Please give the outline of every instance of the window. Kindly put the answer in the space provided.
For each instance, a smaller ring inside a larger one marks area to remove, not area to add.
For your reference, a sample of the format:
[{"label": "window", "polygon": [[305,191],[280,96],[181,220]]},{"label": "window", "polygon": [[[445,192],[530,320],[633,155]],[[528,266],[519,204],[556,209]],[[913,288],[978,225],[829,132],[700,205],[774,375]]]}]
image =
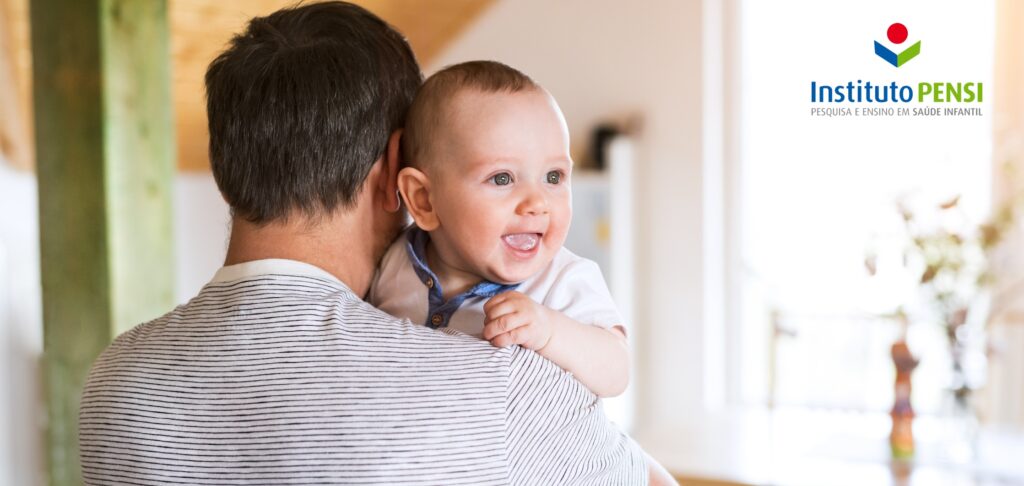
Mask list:
[{"label": "window", "polygon": [[[892,367],[888,347],[899,333],[895,323],[876,317],[910,298],[914,286],[870,278],[864,267],[865,252],[873,245],[881,254],[897,251],[900,222],[895,203],[899,197],[930,205],[960,194],[962,207],[972,219],[983,219],[991,208],[991,127],[994,1],[959,4],[923,1],[900,3],[872,0],[844,8],[842,18],[825,21],[823,15],[806,15],[820,8],[815,1],[766,2],[741,0],[741,36],[740,187],[736,195],[740,210],[740,313],[738,327],[739,400],[745,403],[885,411],[892,405]],[[810,82],[837,84],[860,80],[914,85],[923,81],[981,81],[985,86],[981,117],[823,117],[810,115]],[[938,325],[913,323],[908,338],[911,348],[923,359],[915,374],[914,404],[919,412],[936,412],[941,405],[949,368],[945,340]],[[897,69],[874,55],[873,39],[884,40],[888,26],[896,21],[906,25],[911,41],[921,40],[921,54]]]}]

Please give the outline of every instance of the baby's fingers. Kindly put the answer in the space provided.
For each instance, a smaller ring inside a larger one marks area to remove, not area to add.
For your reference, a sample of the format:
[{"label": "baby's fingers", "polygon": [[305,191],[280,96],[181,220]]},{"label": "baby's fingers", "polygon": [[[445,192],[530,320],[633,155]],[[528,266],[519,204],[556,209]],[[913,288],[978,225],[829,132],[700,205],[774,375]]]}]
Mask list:
[{"label": "baby's fingers", "polygon": [[519,299],[513,298],[509,298],[513,292],[507,292],[494,297],[485,304],[483,309],[487,320],[493,320],[505,315],[515,313],[520,307]]},{"label": "baby's fingers", "polygon": [[517,344],[524,340],[523,334],[524,328],[520,327],[511,330],[511,331],[500,334],[489,340],[493,346],[501,348]]},{"label": "baby's fingers", "polygon": [[503,317],[517,313],[517,307],[511,302],[504,302],[493,307],[489,310],[485,310],[484,317],[486,322],[489,322],[497,320]]},{"label": "baby's fingers", "polygon": [[490,298],[488,301],[484,303],[483,309],[486,314],[491,314],[494,308],[495,307],[503,302],[505,302],[511,292],[504,292]]},{"label": "baby's fingers", "polygon": [[483,331],[483,339],[490,340],[497,336],[501,335],[520,327],[526,323],[520,314],[516,313],[509,313],[490,320],[485,323]]}]

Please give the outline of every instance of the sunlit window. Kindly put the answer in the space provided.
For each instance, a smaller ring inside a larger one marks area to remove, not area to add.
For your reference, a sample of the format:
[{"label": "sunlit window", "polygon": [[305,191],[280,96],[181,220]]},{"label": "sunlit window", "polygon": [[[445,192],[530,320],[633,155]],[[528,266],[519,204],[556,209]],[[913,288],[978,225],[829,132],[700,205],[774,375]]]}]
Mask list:
[{"label": "sunlit window", "polygon": [[[991,132],[994,2],[892,2],[873,0],[849,5],[838,18],[818,22],[822,15],[805,15],[820,8],[820,1],[769,2],[744,0],[741,10],[741,142],[740,185],[736,195],[741,212],[740,228],[742,269],[739,338],[740,399],[745,403],[885,411],[891,406],[893,370],[888,348],[900,331],[895,323],[879,316],[912,299],[915,289],[904,280],[871,278],[865,268],[865,253],[898,254],[901,220],[895,204],[900,198],[927,209],[960,194],[960,205],[967,218],[981,220],[991,207]],[[925,81],[968,81],[985,83],[981,116],[901,117],[811,116],[811,82],[838,84],[857,80],[915,85]],[[922,362],[915,374],[914,403],[919,412],[936,412],[941,406],[949,363],[941,328],[933,323],[913,322],[907,340]],[[910,40],[922,42],[920,54],[898,68],[875,56],[873,41],[886,39],[887,28],[897,21],[906,26]]]}]

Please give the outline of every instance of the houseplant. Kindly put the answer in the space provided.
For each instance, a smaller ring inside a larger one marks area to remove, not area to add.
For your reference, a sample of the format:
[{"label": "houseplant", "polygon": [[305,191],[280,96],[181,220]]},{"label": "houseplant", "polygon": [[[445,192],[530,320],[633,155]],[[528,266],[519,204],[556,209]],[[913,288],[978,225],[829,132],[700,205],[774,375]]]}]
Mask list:
[{"label": "houseplant", "polygon": [[[902,274],[913,280],[916,291],[910,301],[902,303],[890,316],[901,323],[903,332],[898,343],[905,347],[906,330],[910,322],[932,322],[940,326],[945,337],[951,363],[948,393],[949,412],[959,425],[961,439],[969,453],[973,453],[977,424],[977,413],[973,401],[976,391],[985,383],[986,329],[1024,287],[1024,282],[997,282],[998,278],[1006,278],[997,274],[996,250],[1007,241],[1007,236],[1014,230],[1020,209],[1021,197],[1009,198],[995,209],[987,219],[979,223],[974,222],[962,208],[960,197],[956,197],[916,210],[905,199],[898,202],[897,206],[901,220],[901,251]],[[870,274],[875,275],[878,256],[870,252],[865,263]],[[910,407],[908,401],[902,402],[899,396],[893,412],[895,432],[897,409]]]}]

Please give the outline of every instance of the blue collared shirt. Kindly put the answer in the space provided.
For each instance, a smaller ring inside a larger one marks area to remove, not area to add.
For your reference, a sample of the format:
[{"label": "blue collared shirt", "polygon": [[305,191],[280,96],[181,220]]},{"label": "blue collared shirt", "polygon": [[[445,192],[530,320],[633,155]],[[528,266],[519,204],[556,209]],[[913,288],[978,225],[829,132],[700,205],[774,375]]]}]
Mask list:
[{"label": "blue collared shirt", "polygon": [[406,233],[407,240],[406,247],[413,269],[420,280],[428,288],[428,312],[424,325],[431,328],[442,328],[447,326],[452,316],[467,298],[475,296],[479,297],[490,298],[507,291],[516,289],[519,284],[500,284],[484,280],[474,286],[467,291],[452,297],[448,300],[444,300],[440,282],[435,273],[431,271],[427,263],[426,246],[429,241],[429,233],[413,225]]}]

